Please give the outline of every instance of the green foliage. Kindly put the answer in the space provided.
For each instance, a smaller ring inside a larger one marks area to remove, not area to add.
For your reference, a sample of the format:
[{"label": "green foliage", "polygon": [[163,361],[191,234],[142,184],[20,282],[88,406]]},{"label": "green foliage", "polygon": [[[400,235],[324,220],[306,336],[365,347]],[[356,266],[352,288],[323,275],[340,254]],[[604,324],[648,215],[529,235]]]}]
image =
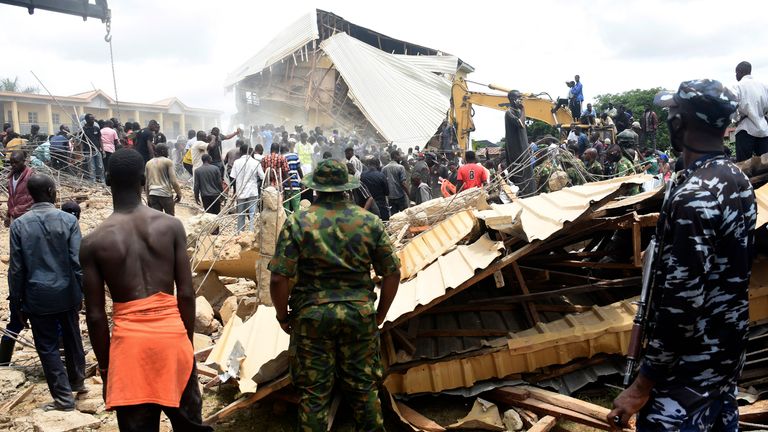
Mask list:
[{"label": "green foliage", "polygon": [[0,79],[0,91],[8,92],[25,93],[39,93],[39,88],[31,86],[22,87],[19,83],[18,77],[14,77],[13,79],[7,77]]},{"label": "green foliage", "polygon": [[527,133],[529,141],[531,140],[535,141],[540,139],[547,135],[550,135],[558,138],[559,134],[556,128],[542,121],[533,119],[528,119],[526,122]]},{"label": "green foliage", "polygon": [[600,114],[607,109],[608,103],[612,103],[616,109],[620,104],[632,112],[635,121],[639,121],[646,106],[650,106],[657,114],[659,121],[659,127],[657,133],[657,148],[661,150],[668,150],[670,146],[669,134],[666,126],[667,112],[653,105],[653,98],[662,88],[652,88],[650,89],[635,89],[620,93],[599,95],[595,97],[595,108]]}]

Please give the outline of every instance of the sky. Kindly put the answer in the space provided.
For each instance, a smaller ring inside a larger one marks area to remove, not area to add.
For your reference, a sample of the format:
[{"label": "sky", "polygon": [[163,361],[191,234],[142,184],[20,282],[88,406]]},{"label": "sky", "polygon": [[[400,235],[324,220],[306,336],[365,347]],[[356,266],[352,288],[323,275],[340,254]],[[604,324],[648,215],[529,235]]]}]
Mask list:
[{"label": "sky", "polygon": [[[554,97],[567,93],[564,82],[580,74],[586,102],[600,94],[655,87],[676,88],[683,79],[714,78],[729,84],[735,82],[734,67],[741,60],[751,61],[755,77],[768,79],[768,2],[753,0],[734,2],[700,0],[482,1],[471,2],[394,0],[379,2],[336,0],[310,1],[190,0],[111,0],[113,47],[119,100],[151,103],[174,95],[189,106],[224,110],[223,124],[235,110],[234,95],[223,88],[225,77],[269,42],[278,32],[313,8],[328,10],[352,22],[388,35],[456,55],[477,69],[468,79],[483,83],[493,83],[531,93],[547,92]],[[32,16],[23,8],[0,4],[0,45],[4,48],[0,77],[18,76],[22,85],[40,85],[29,71],[34,71],[54,95],[69,95],[98,88],[115,97],[108,44],[104,42],[105,26],[100,21],[38,10]],[[497,141],[504,135],[503,113],[476,107],[474,138]]]}]

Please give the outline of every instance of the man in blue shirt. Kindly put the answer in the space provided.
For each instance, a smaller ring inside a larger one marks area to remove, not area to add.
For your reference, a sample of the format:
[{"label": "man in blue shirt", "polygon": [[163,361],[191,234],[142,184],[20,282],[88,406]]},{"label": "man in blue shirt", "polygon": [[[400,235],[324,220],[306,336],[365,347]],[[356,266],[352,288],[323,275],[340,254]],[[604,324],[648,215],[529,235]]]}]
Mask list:
[{"label": "man in blue shirt", "polygon": [[580,76],[575,74],[574,80],[574,84],[571,90],[573,96],[572,101],[572,108],[571,106],[572,114],[574,119],[579,119],[581,116],[581,105],[584,99],[583,92],[583,88],[580,82]]},{"label": "man in blue shirt", "polygon": [[[23,321],[30,320],[35,345],[53,401],[43,408],[50,410],[72,411],[76,407],[72,392],[84,392],[85,360],[79,325],[78,313],[83,299],[82,288],[82,273],[79,260],[81,236],[77,218],[71,214],[59,210],[55,208],[56,189],[53,179],[47,175],[35,174],[29,180],[27,189],[35,202],[27,213],[12,222],[10,229],[10,250],[9,277],[10,301],[20,305]],[[66,362],[66,368],[59,353],[59,334],[63,339]]]}]

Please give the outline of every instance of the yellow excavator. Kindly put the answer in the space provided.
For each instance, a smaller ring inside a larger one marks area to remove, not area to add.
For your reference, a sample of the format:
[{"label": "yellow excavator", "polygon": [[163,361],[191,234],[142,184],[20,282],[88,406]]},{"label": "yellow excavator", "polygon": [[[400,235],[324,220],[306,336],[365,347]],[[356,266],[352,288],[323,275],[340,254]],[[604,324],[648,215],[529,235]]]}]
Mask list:
[{"label": "yellow excavator", "polygon": [[[473,105],[481,106],[506,112],[510,104],[508,98],[509,89],[494,84],[484,85],[490,89],[504,93],[496,94],[470,91],[466,79],[457,76],[453,83],[451,108],[449,112],[449,123],[455,125],[458,145],[462,152],[471,149],[469,136],[475,129],[473,118],[474,110]],[[520,94],[524,118],[540,120],[552,126],[560,128],[564,126],[566,131],[573,125],[586,129],[595,126],[580,125],[572,116],[569,110],[564,107],[559,107],[553,111],[557,104],[549,98],[544,98],[531,94]]]}]

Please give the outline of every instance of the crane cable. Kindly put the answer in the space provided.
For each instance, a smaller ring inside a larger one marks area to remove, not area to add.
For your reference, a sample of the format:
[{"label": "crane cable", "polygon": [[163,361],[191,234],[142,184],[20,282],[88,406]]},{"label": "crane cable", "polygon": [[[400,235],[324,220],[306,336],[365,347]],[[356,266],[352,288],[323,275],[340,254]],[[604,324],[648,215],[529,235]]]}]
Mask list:
[{"label": "crane cable", "polygon": [[117,120],[120,121],[120,107],[117,89],[115,67],[113,52],[112,40],[111,27],[111,11],[108,11],[106,22],[106,34],[104,38],[105,42],[109,43],[109,48],[111,68],[112,74],[116,108],[117,108]]}]

